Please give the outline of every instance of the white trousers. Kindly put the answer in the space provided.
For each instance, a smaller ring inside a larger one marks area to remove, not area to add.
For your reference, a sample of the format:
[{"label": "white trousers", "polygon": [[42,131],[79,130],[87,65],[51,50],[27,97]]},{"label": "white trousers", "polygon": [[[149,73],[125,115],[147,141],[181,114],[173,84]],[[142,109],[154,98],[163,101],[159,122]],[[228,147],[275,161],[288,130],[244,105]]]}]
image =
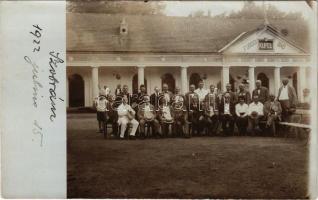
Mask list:
[{"label": "white trousers", "polygon": [[124,138],[124,136],[127,126],[128,123],[132,124],[132,129],[130,133],[131,136],[135,136],[135,134],[137,130],[139,123],[138,121],[134,119],[130,120],[125,116],[123,117],[119,117],[118,122],[118,124],[121,128],[120,133],[120,137],[123,138]]}]

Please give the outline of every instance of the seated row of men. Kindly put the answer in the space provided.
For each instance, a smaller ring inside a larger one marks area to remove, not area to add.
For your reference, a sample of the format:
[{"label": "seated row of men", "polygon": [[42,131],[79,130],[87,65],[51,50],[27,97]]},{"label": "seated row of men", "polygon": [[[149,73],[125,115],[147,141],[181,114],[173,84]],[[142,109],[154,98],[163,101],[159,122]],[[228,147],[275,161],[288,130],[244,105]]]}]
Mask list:
[{"label": "seated row of men", "polygon": [[120,138],[124,138],[125,133],[127,129],[127,125],[131,123],[132,127],[130,133],[130,137],[134,138],[139,126],[139,136],[145,137],[145,127],[151,127],[153,136],[160,137],[164,137],[170,134],[174,136],[181,135],[188,137],[192,135],[200,135],[205,127],[209,135],[216,134],[218,127],[218,123],[222,124],[223,135],[228,135],[233,134],[235,123],[240,135],[248,133],[254,134],[260,132],[259,123],[260,120],[266,120],[266,127],[271,128],[274,134],[276,132],[274,122],[281,119],[282,110],[281,103],[276,99],[274,95],[267,95],[257,91],[258,83],[251,99],[249,92],[244,90],[244,85],[240,85],[237,93],[232,92],[230,83],[227,86],[227,91],[223,93],[218,93],[214,85],[210,85],[210,91],[204,93],[202,89],[203,84],[199,83],[199,89],[195,90],[195,85],[190,85],[190,91],[184,95],[180,94],[178,87],[174,95],[168,90],[168,86],[165,83],[161,92],[155,87],[155,93],[150,96],[146,95],[145,88],[142,84],[139,92],[134,99],[128,92],[128,87],[124,86],[122,92],[113,98],[110,94],[104,95],[100,95],[95,102],[100,131],[107,128],[102,126],[107,122],[112,124],[113,134],[117,134],[118,127],[120,127]]}]

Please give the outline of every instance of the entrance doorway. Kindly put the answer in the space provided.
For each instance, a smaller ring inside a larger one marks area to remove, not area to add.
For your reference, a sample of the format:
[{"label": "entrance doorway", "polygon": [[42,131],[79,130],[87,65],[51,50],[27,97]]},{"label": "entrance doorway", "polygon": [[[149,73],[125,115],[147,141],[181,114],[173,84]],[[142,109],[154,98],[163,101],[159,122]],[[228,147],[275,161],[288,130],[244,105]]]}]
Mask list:
[{"label": "entrance doorway", "polygon": [[175,90],[175,80],[172,74],[168,73],[167,73],[163,75],[162,78],[162,86],[165,82],[168,86],[169,88],[169,91],[174,92]]},{"label": "entrance doorway", "polygon": [[68,90],[69,96],[69,107],[84,107],[84,81],[81,75],[77,74],[74,74],[68,77],[69,85],[69,92]]},{"label": "entrance doorway", "polygon": [[259,73],[257,77],[257,80],[261,80],[261,85],[269,89],[269,80],[265,73]]}]

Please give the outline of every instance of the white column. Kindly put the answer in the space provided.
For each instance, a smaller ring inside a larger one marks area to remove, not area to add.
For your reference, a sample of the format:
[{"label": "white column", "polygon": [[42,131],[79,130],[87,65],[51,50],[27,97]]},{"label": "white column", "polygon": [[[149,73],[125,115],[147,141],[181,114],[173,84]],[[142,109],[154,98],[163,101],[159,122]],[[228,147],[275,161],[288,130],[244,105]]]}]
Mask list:
[{"label": "white column", "polygon": [[252,93],[255,88],[255,66],[249,66],[248,72],[249,86],[249,91],[252,96]]},{"label": "white column", "polygon": [[281,66],[275,66],[274,71],[274,83],[275,93],[276,97],[278,95],[278,91],[281,85],[281,79],[280,70]]},{"label": "white column", "polygon": [[99,87],[98,72],[98,68],[97,66],[93,66],[92,69],[92,84],[93,98],[97,97],[99,94]]},{"label": "white column", "polygon": [[182,94],[186,94],[187,90],[188,92],[188,87],[187,72],[187,66],[181,66],[181,92]]},{"label": "white column", "polygon": [[144,70],[145,66],[138,66],[138,90],[140,86],[141,85],[145,84],[144,81]]},{"label": "white column", "polygon": [[300,102],[304,102],[303,91],[306,87],[306,67],[304,66],[300,66],[302,67],[299,67],[297,78],[298,78],[298,98]]},{"label": "white column", "polygon": [[222,69],[222,90],[225,91],[226,91],[226,84],[230,83],[229,82],[229,75],[230,77],[229,68],[231,67],[227,66],[223,66]]}]

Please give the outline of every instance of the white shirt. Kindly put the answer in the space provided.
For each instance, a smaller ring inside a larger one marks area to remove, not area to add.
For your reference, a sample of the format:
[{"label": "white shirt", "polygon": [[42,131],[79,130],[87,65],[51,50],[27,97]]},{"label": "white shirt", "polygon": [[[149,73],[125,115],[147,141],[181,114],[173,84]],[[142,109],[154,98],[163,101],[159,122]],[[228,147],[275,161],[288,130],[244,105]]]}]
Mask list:
[{"label": "white shirt", "polygon": [[133,112],[131,113],[135,114],[135,112],[131,107],[131,106],[127,104],[125,106],[122,102],[122,105],[121,103],[117,109],[118,115],[119,117],[123,117],[128,115],[128,111]]},{"label": "white shirt", "polygon": [[225,103],[224,101],[224,114],[231,114],[230,111],[230,104],[229,103]]},{"label": "white shirt", "polygon": [[107,102],[106,98],[101,99],[101,101],[99,98],[95,100],[96,104],[96,108],[98,112],[105,112],[106,110],[106,106]]},{"label": "white shirt", "polygon": [[253,102],[249,104],[248,111],[248,115],[251,115],[252,111],[253,113],[254,111],[258,113],[258,115],[264,115],[263,112],[263,104],[260,102],[259,102],[256,104]]},{"label": "white shirt", "polygon": [[205,96],[208,94],[208,90],[207,90],[203,88],[201,89],[199,88],[194,91],[199,97],[199,101],[204,101]]},{"label": "white shirt", "polygon": [[288,93],[288,86],[286,85],[287,86],[283,86],[279,97],[279,100],[289,100]]},{"label": "white shirt", "polygon": [[[244,117],[248,115],[248,111],[249,107],[246,103],[243,103],[242,106],[239,102],[235,107],[237,117],[238,116],[242,116]],[[241,113],[245,113],[243,115],[239,114]]]}]

